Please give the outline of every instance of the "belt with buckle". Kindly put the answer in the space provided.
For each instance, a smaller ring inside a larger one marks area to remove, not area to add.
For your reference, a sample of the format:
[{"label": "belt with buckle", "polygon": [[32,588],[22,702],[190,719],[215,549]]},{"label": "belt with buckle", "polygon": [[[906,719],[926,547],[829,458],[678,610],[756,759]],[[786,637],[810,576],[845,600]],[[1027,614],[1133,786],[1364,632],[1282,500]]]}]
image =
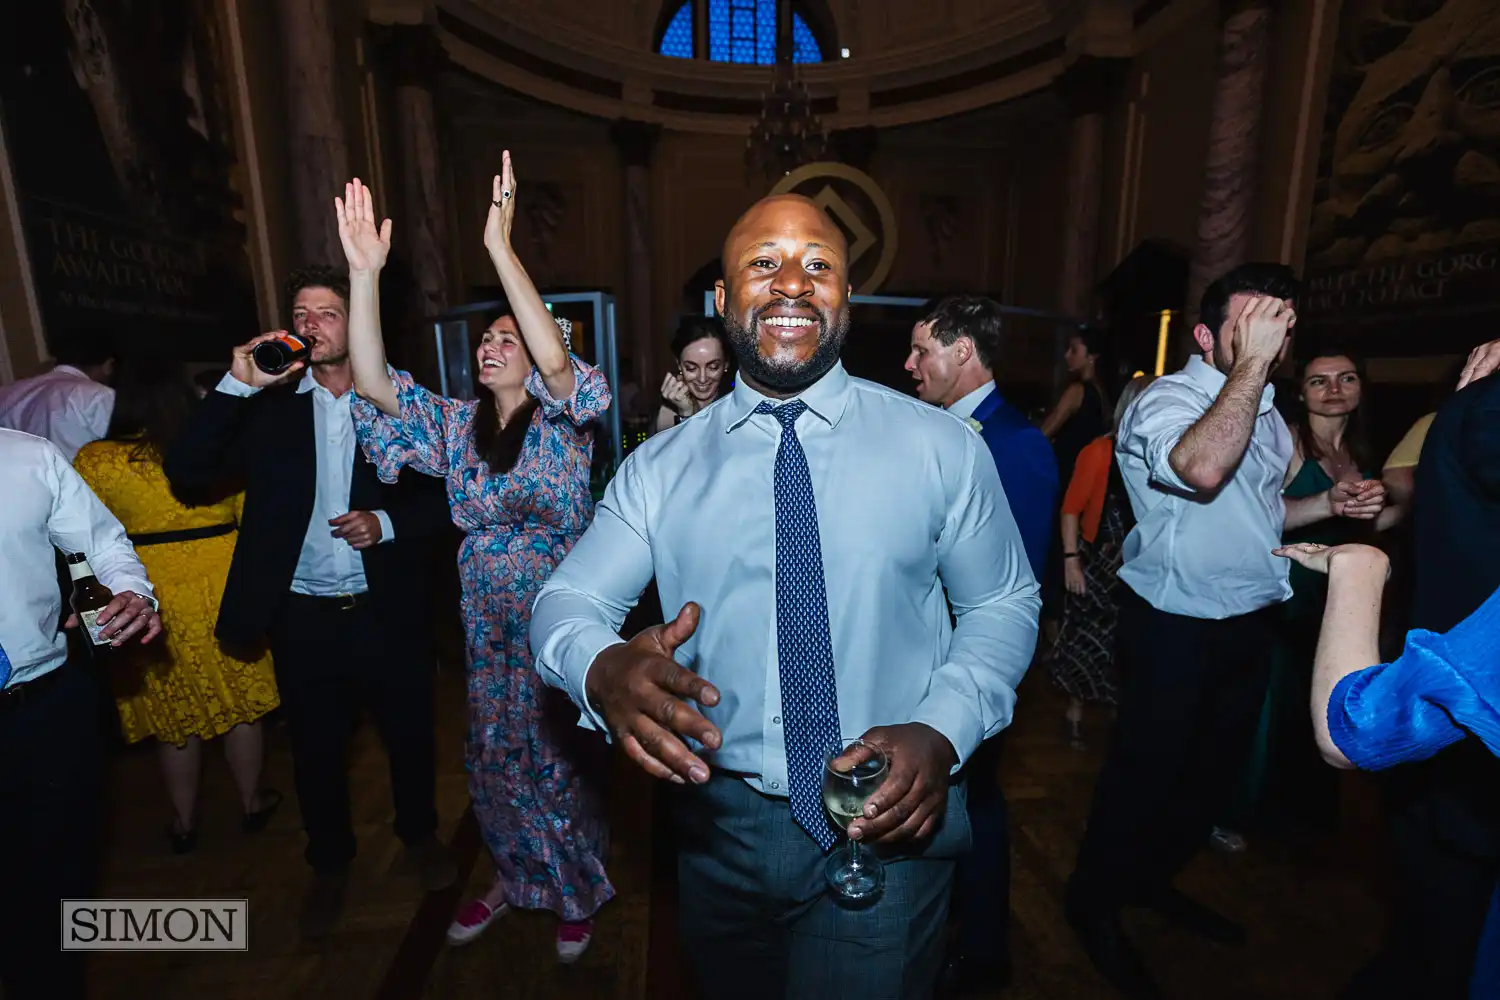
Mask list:
[{"label": "belt with buckle", "polygon": [[66,669],[66,664],[33,679],[15,684],[0,691],[0,712],[18,707],[30,699],[37,697],[50,687]]},{"label": "belt with buckle", "polygon": [[334,610],[347,611],[366,605],[369,601],[370,593],[366,591],[361,593],[347,593],[335,595],[309,595],[292,592],[291,597],[301,601],[315,603],[323,607]]}]

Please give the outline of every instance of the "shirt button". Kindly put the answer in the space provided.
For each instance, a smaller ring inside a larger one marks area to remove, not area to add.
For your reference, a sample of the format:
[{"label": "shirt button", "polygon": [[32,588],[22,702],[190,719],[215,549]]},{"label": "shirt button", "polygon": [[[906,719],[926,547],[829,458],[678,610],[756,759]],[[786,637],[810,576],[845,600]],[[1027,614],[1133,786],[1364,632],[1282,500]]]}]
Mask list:
[{"label": "shirt button", "polygon": [[779,782],[773,781],[770,783],[770,787],[774,790],[780,788]]},{"label": "shirt button", "polygon": [[774,716],[772,722],[778,726],[781,722],[781,718],[778,714],[778,716]]}]

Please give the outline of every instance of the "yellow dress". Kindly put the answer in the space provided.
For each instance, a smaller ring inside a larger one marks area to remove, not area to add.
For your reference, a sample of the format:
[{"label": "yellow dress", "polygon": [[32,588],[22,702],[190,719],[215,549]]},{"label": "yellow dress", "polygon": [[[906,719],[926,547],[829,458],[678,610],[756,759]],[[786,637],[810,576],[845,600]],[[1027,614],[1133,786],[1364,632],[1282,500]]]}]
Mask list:
[{"label": "yellow dress", "polygon": [[[154,587],[164,628],[163,636],[148,646],[133,648],[127,657],[113,657],[109,668],[123,734],[130,743],[151,736],[178,746],[194,735],[207,739],[226,734],[233,726],[258,719],[280,703],[269,654],[247,662],[224,651],[213,634],[238,533],[232,532],[208,538],[140,545],[135,548]],[[160,463],[131,442],[101,441],[87,445],[75,456],[75,469],[132,536],[204,528],[237,522],[241,497],[237,496],[209,506],[187,507],[174,498]]]}]

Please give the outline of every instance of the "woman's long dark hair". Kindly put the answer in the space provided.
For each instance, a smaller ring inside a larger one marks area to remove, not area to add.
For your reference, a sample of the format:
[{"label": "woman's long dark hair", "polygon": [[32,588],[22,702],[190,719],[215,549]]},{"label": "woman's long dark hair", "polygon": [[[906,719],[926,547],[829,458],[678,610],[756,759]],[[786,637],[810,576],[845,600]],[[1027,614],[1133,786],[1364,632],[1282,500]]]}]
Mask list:
[{"label": "woman's long dark hair", "polygon": [[[528,394],[502,428],[496,398],[487,388],[479,386],[479,402],[472,424],[473,440],[476,452],[486,464],[492,474],[506,474],[512,470],[522,450],[537,402]],[[507,317],[514,319],[514,314],[507,306],[492,319],[489,326]]]},{"label": "woman's long dark hair", "polygon": [[165,358],[136,355],[121,358],[114,378],[115,400],[106,439],[134,444],[130,458],[135,461],[159,461],[191,418],[198,404],[198,394],[182,362]]},{"label": "woman's long dark hair", "polygon": [[1309,416],[1302,394],[1302,385],[1308,368],[1313,361],[1328,358],[1345,357],[1350,359],[1359,378],[1361,387],[1361,402],[1349,415],[1342,441],[1362,475],[1373,469],[1376,460],[1370,444],[1365,412],[1367,401],[1363,396],[1367,387],[1364,359],[1354,352],[1337,347],[1318,350],[1300,359],[1296,367],[1296,393],[1292,424],[1304,461],[1319,462],[1327,457],[1319,446],[1311,430]]},{"label": "woman's long dark hair", "polygon": [[732,390],[736,370],[734,353],[721,319],[717,316],[687,315],[681,319],[671,342],[672,356],[680,363],[681,354],[692,344],[705,339],[714,339],[719,342],[724,362],[724,368],[716,392],[716,399],[725,396]]},{"label": "woman's long dark hair", "polygon": [[1094,382],[1101,395],[1106,418],[1112,410],[1122,388],[1119,367],[1108,331],[1102,327],[1080,326],[1070,334],[1080,340],[1087,354],[1094,357]]}]

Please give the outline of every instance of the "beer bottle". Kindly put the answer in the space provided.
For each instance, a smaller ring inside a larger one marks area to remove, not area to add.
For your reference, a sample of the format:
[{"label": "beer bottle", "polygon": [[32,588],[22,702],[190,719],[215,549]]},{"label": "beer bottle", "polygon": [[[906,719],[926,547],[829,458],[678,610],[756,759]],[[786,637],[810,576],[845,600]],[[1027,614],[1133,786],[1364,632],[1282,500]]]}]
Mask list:
[{"label": "beer bottle", "polygon": [[257,345],[252,352],[252,359],[259,369],[270,375],[280,375],[298,361],[306,361],[310,354],[311,340],[294,333],[283,331],[277,334],[276,338]]},{"label": "beer bottle", "polygon": [[96,577],[84,553],[71,553],[66,559],[72,583],[71,606],[89,635],[91,641],[95,646],[109,645],[111,640],[99,638],[100,625],[97,620],[100,613],[112,599],[113,595]]}]

